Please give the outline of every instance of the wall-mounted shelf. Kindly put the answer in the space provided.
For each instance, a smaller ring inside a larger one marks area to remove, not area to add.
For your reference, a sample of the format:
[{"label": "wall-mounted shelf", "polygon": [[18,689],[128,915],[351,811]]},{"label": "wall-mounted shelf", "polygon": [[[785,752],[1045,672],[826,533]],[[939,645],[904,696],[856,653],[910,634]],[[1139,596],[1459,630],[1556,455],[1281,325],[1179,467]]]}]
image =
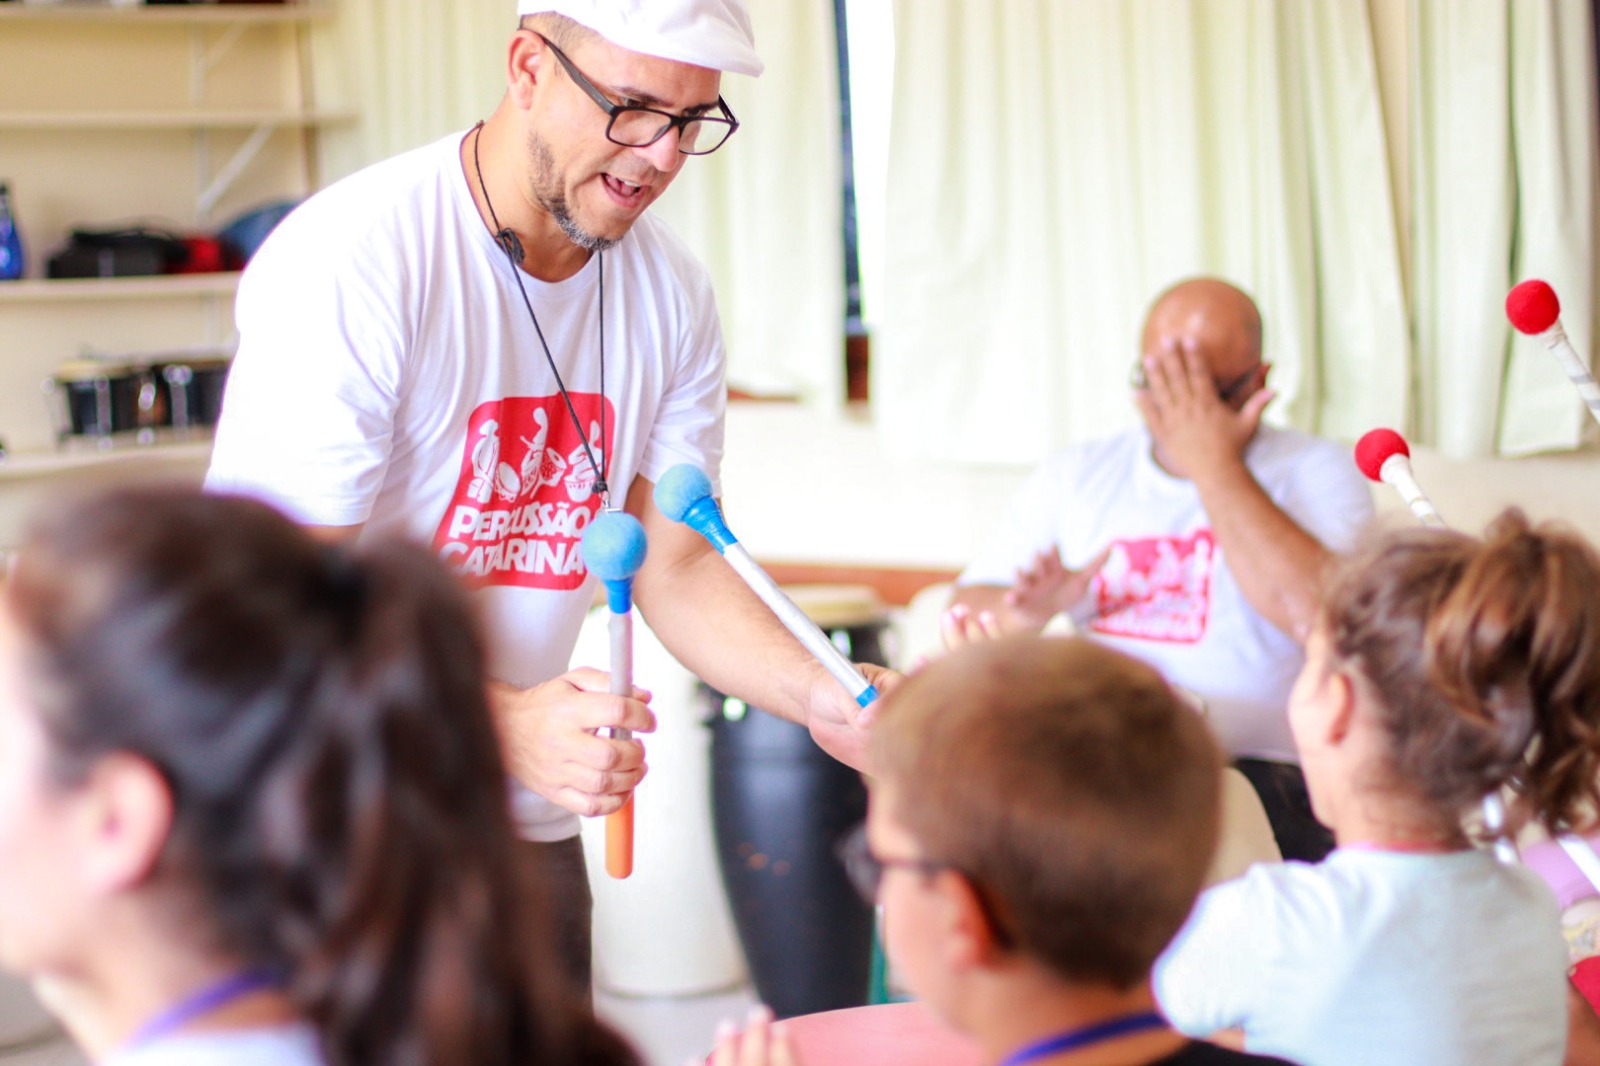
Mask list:
[{"label": "wall-mounted shelf", "polygon": [[[354,109],[317,105],[309,78],[309,24],[333,18],[334,6],[325,0],[303,3],[146,4],[56,0],[49,3],[0,3],[0,28],[20,42],[31,34],[42,49],[82,48],[107,79],[106,89],[81,92],[81,83],[61,95],[35,91],[50,76],[20,77],[8,88],[0,87],[0,133],[51,138],[62,135],[191,132],[199,188],[194,202],[197,221],[204,224],[281,130],[293,133],[300,141],[307,191],[315,185],[315,162],[309,131],[355,120]],[[260,55],[260,42],[272,41],[289,65],[274,73],[257,66],[243,76],[237,66],[240,56]],[[183,61],[162,42],[185,43]],[[83,151],[75,142],[64,149],[68,153]],[[24,57],[0,60],[18,67]],[[137,56],[154,65],[141,68]]]},{"label": "wall-mounted shelf", "polygon": [[0,482],[45,477],[125,463],[145,465],[155,462],[203,466],[208,462],[212,446],[211,438],[207,433],[189,441],[164,441],[147,445],[122,444],[97,449],[88,441],[75,441],[74,446],[63,450],[14,453],[0,457]]},{"label": "wall-mounted shelf", "polygon": [[233,272],[204,274],[72,279],[41,279],[0,283],[0,305],[11,303],[60,303],[205,297],[230,297],[236,292],[240,274]]},{"label": "wall-mounted shelf", "polygon": [[0,285],[0,436],[13,452],[1,468],[14,485],[34,478],[39,486],[61,472],[87,477],[128,464],[160,465],[195,452],[161,447],[54,448],[59,413],[40,389],[63,364],[88,352],[166,352],[198,347],[224,349],[234,341],[233,301],[240,279],[236,273],[44,280],[46,262],[71,231],[143,223],[185,235],[207,233],[251,210],[305,197],[320,186],[317,130],[357,119],[343,99],[321,95],[310,65],[314,37],[341,14],[338,2],[147,4],[83,0],[25,3],[0,1],[0,177],[10,181],[28,255],[29,279]]},{"label": "wall-mounted shelf", "polygon": [[118,112],[114,110],[6,112],[0,109],[0,130],[84,130],[93,131],[139,129],[161,130],[166,129],[188,130],[269,127],[313,127],[352,121],[358,116],[353,109],[283,109],[247,111],[187,109],[179,110]]},{"label": "wall-mounted shelf", "polygon": [[58,3],[10,3],[0,6],[0,22],[121,21],[189,26],[220,25],[240,23],[300,23],[324,20],[332,17],[333,11],[329,3],[269,3],[118,5],[64,0]]}]

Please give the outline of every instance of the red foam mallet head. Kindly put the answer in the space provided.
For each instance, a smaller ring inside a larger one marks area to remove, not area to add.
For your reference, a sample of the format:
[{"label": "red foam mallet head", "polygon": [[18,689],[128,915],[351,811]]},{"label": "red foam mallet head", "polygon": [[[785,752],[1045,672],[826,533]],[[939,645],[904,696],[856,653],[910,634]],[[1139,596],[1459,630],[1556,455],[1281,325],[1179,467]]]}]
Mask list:
[{"label": "red foam mallet head", "polygon": [[1557,322],[1560,312],[1560,304],[1555,292],[1546,282],[1535,278],[1520,283],[1511,289],[1506,299],[1506,311],[1511,324],[1521,333],[1531,335],[1543,333]]},{"label": "red foam mallet head", "polygon": [[1357,443],[1354,450],[1356,463],[1362,472],[1373,481],[1381,481],[1381,470],[1385,461],[1397,454],[1409,457],[1409,448],[1404,438],[1394,430],[1379,427],[1364,434]]}]

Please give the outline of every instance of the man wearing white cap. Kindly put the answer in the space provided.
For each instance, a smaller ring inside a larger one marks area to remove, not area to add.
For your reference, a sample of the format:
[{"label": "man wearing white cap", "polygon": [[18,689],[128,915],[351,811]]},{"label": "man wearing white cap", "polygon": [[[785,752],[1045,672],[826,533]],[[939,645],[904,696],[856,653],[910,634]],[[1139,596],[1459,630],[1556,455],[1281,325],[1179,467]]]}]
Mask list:
[{"label": "man wearing white cap", "polygon": [[492,692],[523,832],[558,879],[564,947],[586,991],[589,903],[576,817],[618,810],[645,772],[641,745],[597,735],[604,728],[652,729],[646,695],[611,697],[604,673],[566,668],[592,590],[577,541],[603,503],[625,508],[643,522],[650,548],[633,590],[642,612],[665,643],[709,684],[800,722],[834,755],[859,763],[863,723],[852,699],[788,634],[696,533],[664,517],[652,503],[653,483],[675,463],[695,463],[716,483],[722,448],[724,347],[708,276],[680,242],[646,211],[691,156],[717,150],[739,125],[720,92],[722,71],[755,76],[762,70],[743,0],[519,0],[520,23],[506,53],[508,92],[487,122],[344,179],[303,203],[263,244],[241,282],[237,310],[240,338],[207,486],[265,496],[305,522],[339,535],[402,534],[427,540],[477,588],[491,647]]}]

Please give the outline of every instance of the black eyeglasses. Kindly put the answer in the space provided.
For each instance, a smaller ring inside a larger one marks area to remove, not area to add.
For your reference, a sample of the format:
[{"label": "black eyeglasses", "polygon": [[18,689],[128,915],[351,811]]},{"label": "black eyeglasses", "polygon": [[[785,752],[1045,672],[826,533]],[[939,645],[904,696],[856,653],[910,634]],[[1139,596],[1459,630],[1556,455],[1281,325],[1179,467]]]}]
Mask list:
[{"label": "black eyeglasses", "polygon": [[[1228,383],[1224,384],[1214,382],[1219,399],[1226,404],[1231,404],[1235,398],[1251,381],[1262,367],[1258,362],[1242,375]],[[1146,388],[1148,383],[1142,359],[1136,359],[1131,367],[1129,382],[1131,388],[1138,390]]]},{"label": "black eyeglasses", "polygon": [[1242,375],[1226,385],[1217,385],[1218,396],[1226,404],[1231,404],[1240,391],[1250,384],[1261,367],[1259,362]]},{"label": "black eyeglasses", "polygon": [[855,827],[840,840],[835,851],[852,886],[868,904],[875,904],[886,869],[903,868],[917,871],[925,875],[930,875],[950,868],[949,864],[931,860],[881,858],[872,852],[867,837],[865,823]]},{"label": "black eyeglasses", "polygon": [[848,832],[836,846],[835,851],[852,886],[868,904],[876,904],[882,881],[887,870],[896,868],[912,870],[927,876],[949,870],[962,874],[977,899],[997,944],[1008,949],[1014,942],[1009,923],[1005,922],[989,893],[969,875],[950,863],[928,859],[900,859],[879,857],[872,852],[867,837],[866,825],[862,823]]},{"label": "black eyeglasses", "polygon": [[841,863],[845,864],[845,874],[851,885],[867,903],[878,903],[878,890],[883,884],[883,872],[893,869],[913,869],[920,874],[935,874],[950,868],[950,864],[932,860],[887,860],[872,853],[872,845],[867,844],[867,825],[863,823],[844,835],[833,851]]},{"label": "black eyeglasses", "polygon": [[574,83],[588,95],[609,117],[605,136],[613,143],[628,147],[643,147],[653,144],[675,128],[679,131],[678,146],[680,153],[688,155],[707,155],[721,147],[740,125],[724,99],[719,95],[717,104],[722,116],[692,115],[677,115],[653,108],[615,104],[579,70],[561,50],[541,34],[536,34],[554,54]]}]

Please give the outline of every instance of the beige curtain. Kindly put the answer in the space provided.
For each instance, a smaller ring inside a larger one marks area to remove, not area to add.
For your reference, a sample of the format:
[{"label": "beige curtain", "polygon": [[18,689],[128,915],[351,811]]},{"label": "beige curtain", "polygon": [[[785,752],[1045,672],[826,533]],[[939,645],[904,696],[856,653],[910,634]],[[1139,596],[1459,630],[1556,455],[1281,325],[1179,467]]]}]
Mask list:
[{"label": "beige curtain", "polygon": [[885,228],[884,303],[874,355],[874,404],[888,449],[903,456],[984,462],[1026,462],[1053,447],[1135,423],[1126,383],[1144,305],[1155,292],[1180,277],[1201,272],[1225,275],[1255,294],[1267,321],[1267,354],[1280,397],[1268,417],[1336,435],[1355,436],[1373,423],[1399,424],[1406,409],[1408,338],[1370,28],[1364,0],[1007,0],[896,0],[893,122]]},{"label": "beige curtain", "polygon": [[729,384],[754,392],[796,395],[832,407],[843,398],[844,286],[839,98],[832,0],[748,0],[759,50],[767,66],[759,79],[725,76],[723,92],[742,124],[731,142],[712,156],[687,161],[688,170],[654,209],[680,233],[712,271],[729,350]]},{"label": "beige curtain", "polygon": [[324,131],[319,138],[322,178],[328,182],[382,159],[419,146],[487,116],[499,102],[506,84],[506,48],[516,23],[515,0],[335,0],[333,18],[319,25],[313,37],[312,78],[320,102],[354,107],[358,121]]},{"label": "beige curtain", "polygon": [[[686,160],[686,171],[654,210],[669,221],[712,271],[727,338],[730,383],[755,391],[791,393],[830,404],[842,394],[843,280],[839,195],[838,113],[831,3],[826,0],[750,0],[757,45],[768,67],[760,79],[724,76],[723,92],[743,124],[733,140],[711,158]],[[504,94],[506,46],[516,23],[514,0],[336,0],[336,16],[313,35],[312,70],[319,100],[356,107],[361,118],[353,125],[328,130],[318,138],[324,180],[329,180],[487,117]]]},{"label": "beige curtain", "polygon": [[[1198,271],[1224,273],[1255,293],[1268,320],[1268,353],[1282,397],[1268,417],[1350,440],[1375,424],[1395,425],[1450,455],[1513,454],[1572,446],[1593,429],[1569,384],[1539,344],[1513,335],[1503,315],[1503,296],[1518,279],[1545,276],[1564,298],[1564,323],[1581,353],[1595,335],[1596,118],[1592,12],[1586,0],[1407,0],[1409,61],[1396,86],[1411,133],[1402,181],[1390,183],[1369,6],[1361,0],[1012,0],[896,0],[893,129],[875,365],[875,402],[888,446],[899,454],[980,461],[1026,460],[1051,447],[1133,423],[1122,380],[1146,297],[1177,276]],[[1411,246],[1412,298],[1406,299],[1396,238]],[[1411,219],[1412,232],[1396,234],[1396,217]]]},{"label": "beige curtain", "polygon": [[1509,288],[1528,276],[1549,280],[1563,303],[1563,324],[1579,353],[1589,353],[1594,332],[1595,69],[1590,5],[1584,0],[1514,0],[1511,4],[1412,0],[1415,254],[1414,259],[1419,434],[1449,455],[1517,454],[1575,446],[1591,422],[1559,367],[1541,344],[1508,330],[1502,304]]}]

